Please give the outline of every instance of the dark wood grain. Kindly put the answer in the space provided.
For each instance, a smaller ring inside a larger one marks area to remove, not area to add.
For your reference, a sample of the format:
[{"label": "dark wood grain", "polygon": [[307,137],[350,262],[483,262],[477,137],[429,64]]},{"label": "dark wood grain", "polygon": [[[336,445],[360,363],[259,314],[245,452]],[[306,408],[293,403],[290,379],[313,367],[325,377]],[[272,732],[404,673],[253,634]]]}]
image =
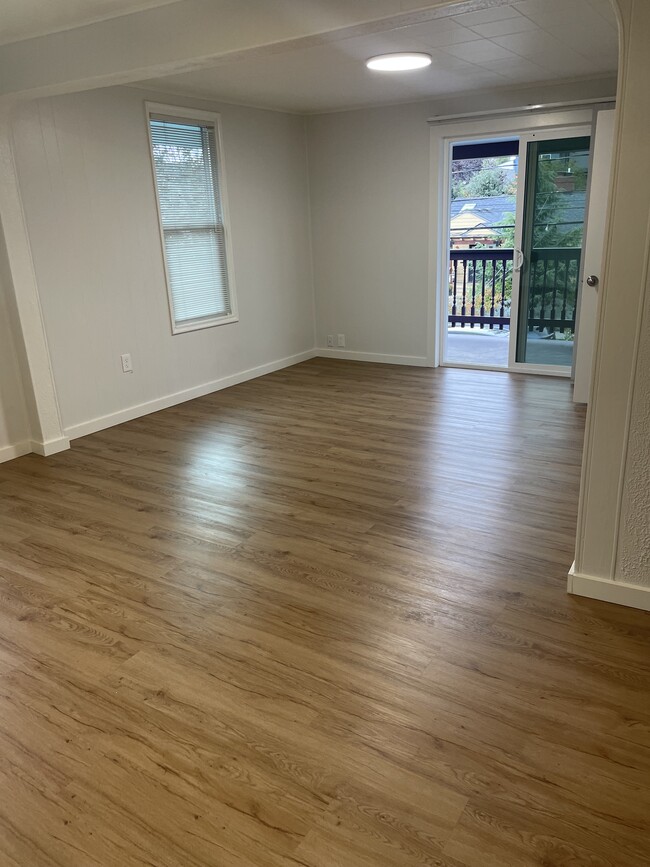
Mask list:
[{"label": "dark wood grain", "polygon": [[315,360],[76,441],[71,450],[47,459],[25,456],[0,468],[0,865],[27,867],[416,867],[641,867],[650,862],[650,724],[649,619],[640,612],[567,596],[564,588],[573,550],[584,412],[573,405],[567,381],[497,373],[406,368]]}]

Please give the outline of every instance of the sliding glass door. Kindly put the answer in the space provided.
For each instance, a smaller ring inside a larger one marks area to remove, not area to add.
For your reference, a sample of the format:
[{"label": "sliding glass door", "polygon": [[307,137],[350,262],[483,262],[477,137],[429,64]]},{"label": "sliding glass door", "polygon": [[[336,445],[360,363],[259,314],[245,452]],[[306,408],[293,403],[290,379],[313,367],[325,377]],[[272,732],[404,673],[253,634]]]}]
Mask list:
[{"label": "sliding glass door", "polygon": [[526,176],[521,250],[523,263],[520,272],[518,315],[515,358],[516,363],[540,366],[558,366],[570,372],[572,365],[587,197],[590,145],[590,139],[586,136],[526,142]]},{"label": "sliding glass door", "polygon": [[563,130],[529,132],[491,140],[457,141],[451,143],[449,173],[449,216],[445,243],[449,251],[446,303],[442,333],[443,363],[457,366],[495,368],[562,375],[571,375],[579,295],[590,159],[590,127],[575,127]]},{"label": "sliding glass door", "polygon": [[508,367],[509,352],[515,223],[518,184],[520,140],[510,137],[488,141],[454,144],[451,155],[451,172],[448,245],[449,253],[449,271],[447,316],[445,340],[445,362],[468,366]]}]

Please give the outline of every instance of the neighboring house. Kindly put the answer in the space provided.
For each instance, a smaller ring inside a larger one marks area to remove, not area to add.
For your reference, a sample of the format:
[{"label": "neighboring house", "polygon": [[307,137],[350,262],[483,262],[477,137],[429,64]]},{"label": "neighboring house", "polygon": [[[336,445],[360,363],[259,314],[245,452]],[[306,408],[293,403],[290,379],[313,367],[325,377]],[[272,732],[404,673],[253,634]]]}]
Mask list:
[{"label": "neighboring house", "polygon": [[[516,199],[514,195],[502,195],[490,197],[460,198],[451,200],[450,221],[450,240],[452,249],[469,249],[477,247],[489,247],[504,246],[501,242],[503,227],[513,227],[516,207]],[[558,194],[553,196],[552,202],[553,212],[553,223],[562,231],[567,231],[584,221],[586,195],[585,191],[565,190],[558,190]]]},{"label": "neighboring house", "polygon": [[496,226],[513,225],[516,206],[516,199],[514,195],[503,195],[490,197],[453,199],[451,203],[450,224],[451,249],[473,248],[479,245],[483,247],[500,246],[501,231]]}]

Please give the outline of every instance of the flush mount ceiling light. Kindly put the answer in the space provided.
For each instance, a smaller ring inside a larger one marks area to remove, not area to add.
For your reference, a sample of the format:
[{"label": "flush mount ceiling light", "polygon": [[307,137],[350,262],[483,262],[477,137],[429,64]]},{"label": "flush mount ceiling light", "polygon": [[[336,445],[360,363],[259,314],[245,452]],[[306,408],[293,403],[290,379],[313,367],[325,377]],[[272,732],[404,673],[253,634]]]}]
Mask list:
[{"label": "flush mount ceiling light", "polygon": [[429,54],[417,52],[401,52],[373,56],[366,61],[366,65],[369,69],[390,72],[395,72],[419,69],[429,66],[432,62],[432,58]]}]

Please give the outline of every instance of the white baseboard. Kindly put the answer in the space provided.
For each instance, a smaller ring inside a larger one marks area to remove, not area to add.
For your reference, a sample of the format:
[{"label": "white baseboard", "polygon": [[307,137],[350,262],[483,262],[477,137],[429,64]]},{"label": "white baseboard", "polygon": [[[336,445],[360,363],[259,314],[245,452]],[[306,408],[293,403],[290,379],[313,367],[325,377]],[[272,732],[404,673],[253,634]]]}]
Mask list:
[{"label": "white baseboard", "polygon": [[66,428],[65,433],[69,439],[76,439],[134,419],[223,389],[256,378],[310,359],[316,356],[315,350],[309,350],[287,357],[182,391],[170,394],[154,400],[146,402]]},{"label": "white baseboard", "polygon": [[324,347],[315,349],[314,354],[317,357],[332,358],[365,362],[412,366],[430,366],[427,358],[418,356],[404,356],[398,355],[350,351],[343,349]]},{"label": "white baseboard", "polygon": [[620,581],[581,574],[576,572],[573,565],[569,572],[567,589],[570,594],[581,596],[643,610],[650,611],[650,586],[635,585]]},{"label": "white baseboard", "polygon": [[45,441],[31,441],[31,451],[42,456],[50,456],[70,448],[70,441],[68,436],[64,436],[53,440]]},{"label": "white baseboard", "polygon": [[17,443],[0,448],[0,463],[14,459],[30,453],[32,452],[32,444],[30,440]]},{"label": "white baseboard", "polygon": [[70,448],[69,438],[65,436],[55,440],[45,441],[23,441],[15,444],[0,448],[0,463],[14,459],[31,453],[35,453],[44,456],[50,456]]}]

